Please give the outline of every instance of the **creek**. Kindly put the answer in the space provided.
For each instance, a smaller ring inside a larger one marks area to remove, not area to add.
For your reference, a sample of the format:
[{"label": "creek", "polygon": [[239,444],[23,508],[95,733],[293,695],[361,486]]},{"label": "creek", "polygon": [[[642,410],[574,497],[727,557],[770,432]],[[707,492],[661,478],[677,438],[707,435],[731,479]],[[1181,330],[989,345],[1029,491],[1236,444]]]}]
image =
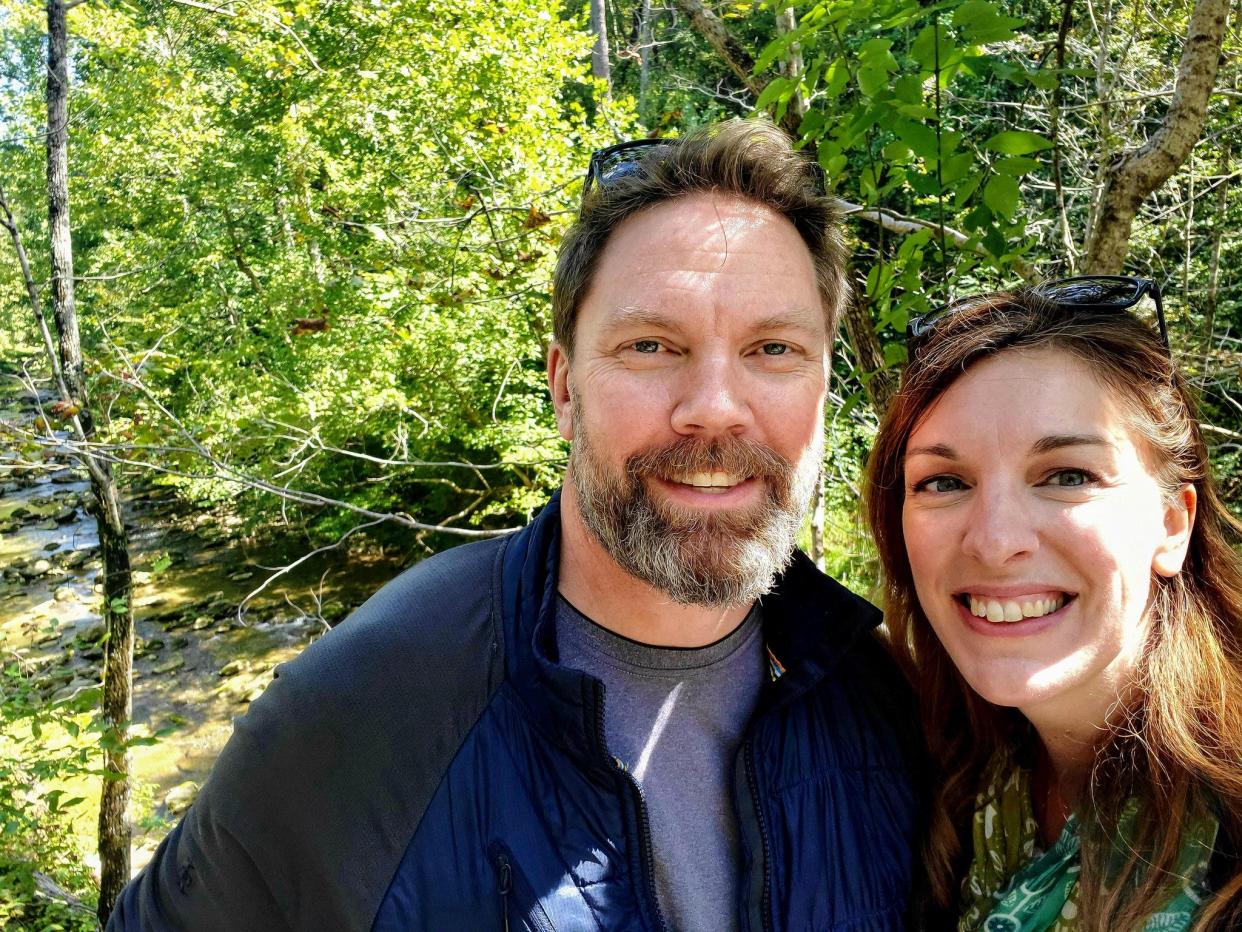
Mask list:
[{"label": "creek", "polygon": [[[135,649],[132,733],[142,736],[165,732],[154,744],[133,748],[134,800],[134,867],[137,871],[192,801],[239,716],[271,680],[273,666],[290,659],[398,572],[407,560],[378,549],[331,550],[307,560],[248,599],[277,570],[314,548],[289,528],[246,537],[240,519],[228,508],[191,507],[173,489],[132,473],[123,479],[124,512],[134,569]],[[54,703],[99,686],[104,630],[99,611],[99,553],[95,522],[85,507],[91,493],[85,472],[67,460],[39,457],[8,438],[0,434],[0,646],[6,664],[16,662],[31,674],[44,700]],[[93,852],[98,791],[97,778],[65,789],[86,798],[72,815],[87,863],[98,868]],[[47,402],[9,381],[0,387],[0,423],[30,425]]]}]

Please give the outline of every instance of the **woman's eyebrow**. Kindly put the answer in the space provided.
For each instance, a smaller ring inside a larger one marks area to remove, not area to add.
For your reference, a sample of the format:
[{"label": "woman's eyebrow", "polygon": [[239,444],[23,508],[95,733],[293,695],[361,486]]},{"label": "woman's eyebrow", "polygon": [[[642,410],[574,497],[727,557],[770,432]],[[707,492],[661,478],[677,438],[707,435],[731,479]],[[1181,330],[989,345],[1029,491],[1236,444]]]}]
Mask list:
[{"label": "woman's eyebrow", "polygon": [[1096,435],[1073,434],[1043,436],[1031,446],[1031,455],[1038,455],[1067,447],[1085,445],[1114,447],[1111,441],[1104,437]]},{"label": "woman's eyebrow", "polygon": [[954,449],[944,444],[934,444],[932,445],[910,448],[906,451],[904,459],[908,460],[913,457],[922,455],[933,456],[950,460],[958,460],[958,455]]}]

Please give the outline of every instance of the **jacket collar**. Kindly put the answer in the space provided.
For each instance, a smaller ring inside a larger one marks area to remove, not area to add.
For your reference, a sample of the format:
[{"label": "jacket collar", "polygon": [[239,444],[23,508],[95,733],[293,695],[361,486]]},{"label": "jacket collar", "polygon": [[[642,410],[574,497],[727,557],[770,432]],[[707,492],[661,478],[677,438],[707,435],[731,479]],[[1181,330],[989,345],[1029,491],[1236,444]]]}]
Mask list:
[{"label": "jacket collar", "polygon": [[[538,727],[589,769],[611,767],[602,742],[603,688],[595,678],[556,663],[555,624],[558,567],[561,535],[559,491],[528,526],[510,538],[501,558],[501,609],[508,667],[507,677]],[[770,594],[761,598],[766,645],[786,671],[761,697],[760,713],[784,705],[813,688],[880,620],[879,610],[819,571],[805,555],[798,551]]]}]

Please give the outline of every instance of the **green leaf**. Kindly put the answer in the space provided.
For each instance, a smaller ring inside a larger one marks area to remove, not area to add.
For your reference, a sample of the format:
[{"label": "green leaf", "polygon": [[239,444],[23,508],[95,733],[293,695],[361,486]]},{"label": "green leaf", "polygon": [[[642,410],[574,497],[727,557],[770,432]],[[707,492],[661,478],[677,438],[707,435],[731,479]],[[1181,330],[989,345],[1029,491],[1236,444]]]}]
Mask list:
[{"label": "green leaf", "polygon": [[1059,75],[1055,69],[1041,69],[1030,74],[1029,79],[1032,85],[1043,90],[1052,90],[1056,88],[1059,82]]},{"label": "green leaf", "polygon": [[1014,37],[1014,28],[1022,24],[1024,20],[1001,14],[995,5],[987,0],[966,0],[955,12],[953,21],[955,26],[962,30],[964,39],[969,43],[977,45],[1008,40]]},{"label": "green leaf", "polygon": [[863,44],[859,52],[858,84],[863,94],[869,97],[874,97],[889,89],[889,74],[899,67],[890,50],[892,41],[881,38],[873,38]]},{"label": "green leaf", "polygon": [[1008,219],[1012,217],[1017,208],[1020,201],[1020,189],[1016,180],[1006,175],[997,174],[990,178],[984,189],[983,198],[988,207],[995,213]]},{"label": "green leaf", "polygon": [[1015,130],[1008,130],[993,136],[984,143],[984,149],[1006,155],[1019,156],[1051,148],[1053,143],[1045,137],[1034,132]]},{"label": "green leaf", "polygon": [[895,96],[908,104],[923,104],[923,93],[922,82],[919,76],[914,74],[906,74],[899,78],[894,85]]},{"label": "green leaf", "polygon": [[[929,74],[934,73],[936,65],[936,51],[935,30],[929,24],[919,32],[911,46],[911,54],[924,72]],[[951,62],[950,59],[961,60],[959,55],[946,28],[940,28],[939,33],[939,62],[942,73]]]},{"label": "green leaf", "polygon": [[171,566],[172,562],[171,555],[164,553],[158,556],[151,566],[151,572],[156,575],[161,574]]},{"label": "green leaf", "polygon": [[951,185],[966,175],[976,162],[976,158],[973,152],[964,152],[953,154],[941,160],[941,179],[946,187]]},{"label": "green leaf", "polygon": [[810,109],[804,116],[798,128],[798,137],[804,140],[814,137],[821,131],[825,123],[826,116],[822,110],[814,109]]},{"label": "green leaf", "polygon": [[765,109],[776,101],[784,94],[792,90],[792,83],[789,79],[782,77],[774,77],[763,90],[755,104],[755,108],[759,110]]},{"label": "green leaf", "polygon": [[1019,177],[1036,170],[1040,165],[1038,160],[1022,156],[1016,156],[999,160],[992,166],[994,171],[1014,177]]},{"label": "green leaf", "polygon": [[829,98],[835,98],[839,96],[847,85],[849,78],[849,70],[845,63],[839,59],[833,61],[829,66],[824,75],[824,85],[823,94]]},{"label": "green leaf", "polygon": [[128,608],[128,601],[123,597],[119,597],[111,600],[108,607],[111,614],[125,614]]},{"label": "green leaf", "polygon": [[895,140],[885,145],[881,151],[882,157],[887,161],[895,163],[900,163],[907,159],[911,153],[909,146],[899,140]]},{"label": "green leaf", "polygon": [[790,32],[779,36],[767,44],[756,59],[752,74],[758,75],[765,71],[775,62],[777,58],[783,55],[788,48],[798,37],[797,32]]},{"label": "green leaf", "polygon": [[899,120],[894,127],[896,134],[901,141],[907,144],[914,153],[925,160],[934,161],[938,158],[938,141],[935,129],[926,125],[907,120]]}]

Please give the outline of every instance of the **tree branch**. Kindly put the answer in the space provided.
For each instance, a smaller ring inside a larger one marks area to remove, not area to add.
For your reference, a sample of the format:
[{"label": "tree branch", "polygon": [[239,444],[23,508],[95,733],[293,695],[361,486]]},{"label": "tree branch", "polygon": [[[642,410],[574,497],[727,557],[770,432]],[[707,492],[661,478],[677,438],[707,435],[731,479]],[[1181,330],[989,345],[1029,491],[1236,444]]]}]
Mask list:
[{"label": "tree branch", "polygon": [[1229,10],[1229,0],[1197,0],[1190,18],[1186,42],[1177,70],[1172,101],[1159,128],[1143,146],[1122,153],[1107,168],[1099,203],[1087,236],[1082,271],[1095,274],[1120,272],[1127,253],[1134,219],[1143,201],[1169,178],[1188,158],[1202,132],[1217,72]]}]

